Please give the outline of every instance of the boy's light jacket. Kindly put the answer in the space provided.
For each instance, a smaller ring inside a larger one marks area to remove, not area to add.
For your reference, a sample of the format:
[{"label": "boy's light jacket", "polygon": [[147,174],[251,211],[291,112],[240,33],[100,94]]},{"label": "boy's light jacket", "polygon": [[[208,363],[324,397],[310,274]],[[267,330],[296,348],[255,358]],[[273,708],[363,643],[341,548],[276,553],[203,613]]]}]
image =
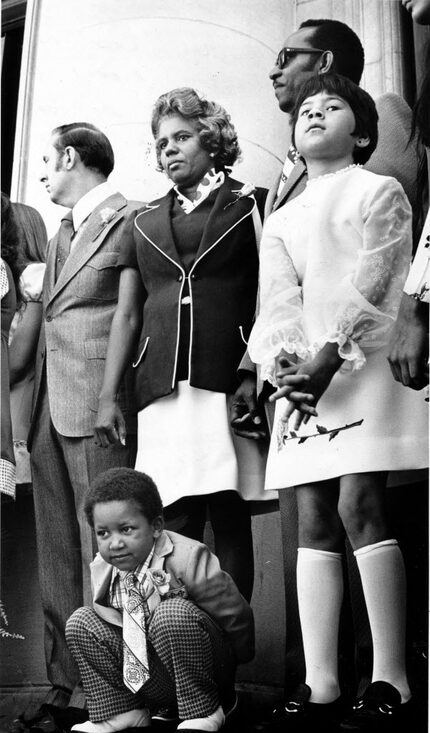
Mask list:
[{"label": "boy's light jacket", "polygon": [[[254,655],[254,627],[252,610],[237,588],[231,577],[220,568],[219,561],[204,544],[170,531],[164,530],[156,542],[154,553],[150,568],[163,570],[170,575],[170,587],[172,591],[185,587],[189,599],[212,617],[227,635],[238,661],[247,663]],[[122,626],[122,614],[115,609],[106,605],[106,601],[112,574],[113,566],[104,561],[98,552],[90,566],[91,573],[94,609],[101,618],[115,625]]]}]

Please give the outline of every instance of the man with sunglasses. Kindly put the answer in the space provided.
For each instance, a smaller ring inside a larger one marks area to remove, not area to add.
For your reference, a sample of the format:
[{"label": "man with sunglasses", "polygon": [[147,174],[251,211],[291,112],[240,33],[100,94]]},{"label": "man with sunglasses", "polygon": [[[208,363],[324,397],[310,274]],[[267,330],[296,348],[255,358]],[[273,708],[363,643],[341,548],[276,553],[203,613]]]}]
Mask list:
[{"label": "man with sunglasses", "polygon": [[[319,19],[303,21],[298,30],[287,37],[269,74],[280,110],[288,114],[292,112],[300,87],[309,77],[330,72],[339,73],[359,84],[364,66],[364,51],[358,36],[344,23],[334,20]],[[365,167],[376,173],[393,176],[399,180],[413,205],[418,161],[414,145],[408,145],[411,122],[411,111],[405,101],[396,94],[385,94],[376,101],[379,117],[379,139],[377,148]],[[303,669],[304,661],[295,581],[297,550],[297,510],[293,491],[281,490],[279,496],[283,552],[287,626],[286,631],[286,691],[293,689]],[[232,426],[237,434],[247,438],[261,439],[265,434],[264,423],[272,424],[273,407],[266,399],[271,390],[269,383],[262,383],[254,365],[246,352],[239,368],[239,376],[242,380],[234,399],[231,417]],[[282,172],[275,181],[266,200],[265,217],[302,192],[307,182],[307,168],[292,144],[290,145]],[[362,650],[359,658],[368,656],[371,644],[367,629],[367,619],[359,585],[352,576],[351,585],[352,604],[354,609],[354,623],[359,625]],[[286,724],[291,731],[302,730],[302,716],[294,716],[298,727],[292,727],[292,716],[287,713],[289,702],[279,708],[269,728],[284,731]],[[289,698],[295,711],[293,696]]]},{"label": "man with sunglasses", "polygon": [[[288,115],[292,110],[300,87],[310,76],[331,72],[340,73],[359,85],[364,66],[364,51],[359,38],[353,30],[340,21],[328,19],[310,19],[303,22],[298,29],[287,37],[269,74],[280,109]],[[415,203],[418,162],[415,145],[409,145],[411,122],[411,109],[399,95],[388,93],[375,100],[379,116],[379,135],[377,148],[365,167],[372,172],[395,177],[402,185],[413,207]],[[266,411],[263,407],[267,389],[260,380],[255,366],[246,352],[239,367],[238,374],[241,381],[232,404],[231,423],[236,434],[250,439],[262,439],[265,435]],[[306,167],[294,147],[290,144],[282,171],[277,177],[269,191],[265,206],[265,218],[304,190],[307,179]],[[286,136],[290,137],[289,125],[286,125]]]},{"label": "man with sunglasses", "polygon": [[[345,24],[335,20],[306,20],[286,40],[269,75],[280,109],[288,114],[292,112],[299,87],[311,76],[329,72],[340,73],[359,85],[364,66],[364,51],[358,36]],[[385,94],[376,101],[379,115],[379,140],[377,149],[366,166],[368,170],[381,174],[394,176],[400,181],[412,203],[414,195],[414,175],[416,171],[417,162],[413,148],[406,149],[410,130],[410,111],[408,106],[398,95]],[[306,172],[303,162],[299,161],[290,146],[280,180],[270,190],[266,203],[265,216],[302,192],[306,182]]]}]

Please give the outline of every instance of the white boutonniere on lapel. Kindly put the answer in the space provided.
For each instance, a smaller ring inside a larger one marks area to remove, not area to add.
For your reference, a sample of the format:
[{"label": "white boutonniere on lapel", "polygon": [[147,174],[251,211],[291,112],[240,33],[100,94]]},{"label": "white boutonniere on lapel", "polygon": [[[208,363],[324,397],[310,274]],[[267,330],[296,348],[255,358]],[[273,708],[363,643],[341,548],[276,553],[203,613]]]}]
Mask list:
[{"label": "white boutonniere on lapel", "polygon": [[92,236],[93,241],[98,238],[107,225],[115,218],[117,214],[117,210],[110,207],[106,207],[101,209],[99,213],[100,220],[93,237]]},{"label": "white boutonniere on lapel", "polygon": [[115,217],[116,213],[117,213],[115,209],[108,207],[106,207],[100,211],[100,217],[103,224],[103,226],[105,226]]},{"label": "white boutonniere on lapel", "polygon": [[256,188],[252,183],[246,182],[241,189],[236,190],[232,190],[232,192],[237,197],[233,201],[229,202],[224,208],[224,210],[230,206],[236,203],[243,198],[250,197],[256,192]]},{"label": "white boutonniere on lapel", "polygon": [[169,592],[170,588],[170,582],[171,578],[170,574],[161,569],[149,569],[148,574],[152,581],[155,589],[161,597],[165,596]]}]

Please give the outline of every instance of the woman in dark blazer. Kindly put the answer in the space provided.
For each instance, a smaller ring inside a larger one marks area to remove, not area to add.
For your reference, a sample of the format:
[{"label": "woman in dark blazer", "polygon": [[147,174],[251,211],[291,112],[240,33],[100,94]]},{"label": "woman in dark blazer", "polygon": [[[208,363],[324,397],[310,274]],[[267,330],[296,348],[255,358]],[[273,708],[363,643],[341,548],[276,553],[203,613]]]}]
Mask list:
[{"label": "woman in dark blazer", "polygon": [[229,175],[229,168],[240,155],[236,132],[223,107],[199,97],[193,89],[181,88],[160,96],[155,105],[151,122],[160,172],[164,171],[175,186],[163,197],[141,208],[133,222],[133,243],[120,254],[121,275],[118,306],[112,325],[95,435],[102,447],[125,438],[124,422],[116,397],[122,374],[131,362],[135,368],[137,406],[139,413],[137,468],[151,475],[159,487],[169,527],[201,541],[208,512],[214,533],[215,549],[223,568],[231,574],[245,597],[250,598],[253,580],[253,558],[250,516],[246,499],[267,498],[263,493],[265,447],[261,442],[234,437],[229,425],[228,408],[238,384],[236,374],[253,321],[257,294],[259,207],[263,208],[266,191],[234,180]]}]

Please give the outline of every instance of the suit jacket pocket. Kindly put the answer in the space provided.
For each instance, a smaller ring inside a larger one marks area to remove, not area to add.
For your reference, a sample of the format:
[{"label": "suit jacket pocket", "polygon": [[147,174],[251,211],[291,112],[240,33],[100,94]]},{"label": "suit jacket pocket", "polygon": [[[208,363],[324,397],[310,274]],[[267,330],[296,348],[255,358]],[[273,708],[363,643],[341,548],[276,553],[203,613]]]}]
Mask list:
[{"label": "suit jacket pocket", "polygon": [[77,274],[75,278],[75,292],[77,297],[87,299],[108,301],[117,300],[118,295],[119,279],[120,272],[117,267],[118,253],[112,251],[110,252],[99,252],[89,259]]},{"label": "suit jacket pocket", "polygon": [[84,351],[86,359],[92,360],[95,359],[101,359],[105,360],[106,356],[107,348],[107,340],[103,339],[89,339],[84,342]]}]

